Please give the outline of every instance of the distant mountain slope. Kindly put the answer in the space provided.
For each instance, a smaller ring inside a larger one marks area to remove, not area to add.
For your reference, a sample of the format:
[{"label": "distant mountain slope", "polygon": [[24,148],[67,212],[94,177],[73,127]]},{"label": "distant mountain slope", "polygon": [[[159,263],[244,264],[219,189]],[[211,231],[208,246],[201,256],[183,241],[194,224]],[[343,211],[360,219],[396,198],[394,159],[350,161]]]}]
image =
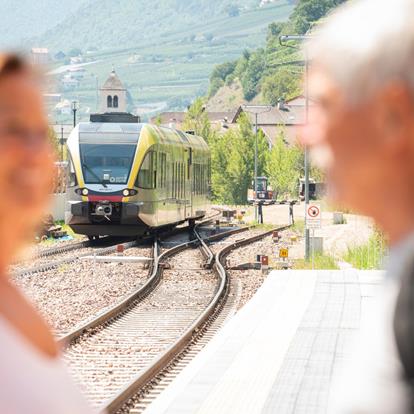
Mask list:
[{"label": "distant mountain slope", "polygon": [[197,35],[197,26],[207,20],[222,16],[241,13],[246,9],[258,7],[261,0],[125,0],[85,0],[84,4],[70,17],[57,26],[52,28],[39,38],[39,42],[46,44],[55,49],[78,47],[82,48],[96,46],[100,48],[115,48],[129,46],[137,46],[145,39],[163,34],[169,31],[177,31],[181,28],[189,27]]},{"label": "distant mountain slope", "polygon": [[0,25],[1,29],[0,44],[0,48],[12,48],[26,45],[25,39],[41,36],[45,32],[63,21],[85,3],[91,0],[60,1],[54,0],[0,0]]}]

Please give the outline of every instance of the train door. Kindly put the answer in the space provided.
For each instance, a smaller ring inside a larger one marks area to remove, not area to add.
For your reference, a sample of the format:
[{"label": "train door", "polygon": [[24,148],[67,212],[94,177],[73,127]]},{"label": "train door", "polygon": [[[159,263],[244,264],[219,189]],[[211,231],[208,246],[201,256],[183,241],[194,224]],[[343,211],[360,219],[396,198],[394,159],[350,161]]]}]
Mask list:
[{"label": "train door", "polygon": [[193,204],[192,183],[192,156],[193,156],[192,152],[192,148],[187,148],[185,154],[186,154],[185,165],[185,217],[191,217],[193,214],[192,208]]}]

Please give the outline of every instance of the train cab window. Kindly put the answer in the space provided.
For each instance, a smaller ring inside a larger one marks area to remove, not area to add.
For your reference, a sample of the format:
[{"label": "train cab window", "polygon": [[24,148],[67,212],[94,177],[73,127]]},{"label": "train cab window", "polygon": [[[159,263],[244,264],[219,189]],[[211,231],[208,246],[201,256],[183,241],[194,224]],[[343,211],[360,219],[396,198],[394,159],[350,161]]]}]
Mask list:
[{"label": "train cab window", "polygon": [[108,108],[112,108],[113,107],[113,103],[112,96],[108,95],[110,96],[107,96],[107,106]]},{"label": "train cab window", "polygon": [[118,97],[116,94],[113,98],[113,106],[114,108],[118,108]]},{"label": "train cab window", "polygon": [[136,149],[136,145],[124,144],[109,144],[101,145],[97,144],[81,143],[80,146],[81,166],[85,183],[90,184],[101,184],[107,181],[113,184],[125,184],[127,183]]},{"label": "train cab window", "polygon": [[157,180],[157,153],[153,151],[149,151],[146,155],[140,167],[136,183],[137,187],[145,189],[152,189],[156,188]]}]

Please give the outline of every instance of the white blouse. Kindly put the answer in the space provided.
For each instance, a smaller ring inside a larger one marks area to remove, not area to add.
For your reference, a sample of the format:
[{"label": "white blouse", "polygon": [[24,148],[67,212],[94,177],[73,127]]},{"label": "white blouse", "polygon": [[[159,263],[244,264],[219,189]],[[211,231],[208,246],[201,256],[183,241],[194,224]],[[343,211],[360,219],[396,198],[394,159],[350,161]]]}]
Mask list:
[{"label": "white blouse", "polygon": [[63,362],[58,358],[47,357],[29,343],[4,317],[0,316],[0,414],[92,414],[93,412],[82,395],[72,381]]}]

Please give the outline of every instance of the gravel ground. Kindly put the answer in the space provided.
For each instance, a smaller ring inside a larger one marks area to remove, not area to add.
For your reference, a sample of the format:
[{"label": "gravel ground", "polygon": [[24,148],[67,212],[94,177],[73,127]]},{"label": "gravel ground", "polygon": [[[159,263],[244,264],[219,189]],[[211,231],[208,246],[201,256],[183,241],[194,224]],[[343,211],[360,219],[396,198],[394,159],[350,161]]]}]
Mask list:
[{"label": "gravel ground", "polygon": [[212,271],[201,269],[203,257],[198,249],[188,249],[169,259],[170,269],[164,269],[162,281],[150,295],[108,326],[91,336],[85,336],[67,350],[65,356],[69,369],[92,404],[97,406],[120,390],[124,386],[144,367],[176,340],[179,336],[196,318],[212,298],[218,282]]},{"label": "gravel ground", "polygon": [[[325,201],[311,201],[321,206],[321,213],[322,225],[321,229],[315,230],[315,237],[323,237],[324,253],[340,257],[347,251],[348,246],[356,246],[365,244],[372,234],[373,228],[373,222],[370,218],[363,216],[351,214],[345,214],[346,224],[337,225],[333,225],[333,211],[330,211]],[[289,205],[277,205],[265,206],[263,210],[265,224],[283,225],[289,223]],[[304,221],[304,216],[305,206],[303,202],[294,206],[294,215],[296,221]],[[303,240],[290,251],[290,256],[303,259],[304,253],[304,245]],[[238,207],[248,212],[245,218],[246,222],[253,222],[254,218],[254,207],[250,206]],[[216,206],[224,208],[227,206]]]},{"label": "gravel ground", "polygon": [[96,251],[96,248],[92,247],[85,247],[65,252],[56,254],[49,256],[41,257],[34,255],[32,258],[28,257],[21,261],[15,264],[10,267],[10,273],[25,272],[36,267],[43,266],[48,264],[54,261],[74,258],[86,254],[93,254],[94,250]]},{"label": "gravel ground", "polygon": [[[278,249],[272,239],[271,235],[260,240],[232,251],[227,257],[227,263],[229,266],[233,266],[249,262],[256,262],[256,255],[267,255],[270,260],[275,260],[276,252]],[[248,269],[250,270],[229,270],[230,277],[240,281],[242,289],[240,301],[238,305],[238,309],[244,306],[252,297],[260,287],[268,275],[260,270]],[[291,231],[285,231],[280,234],[282,235],[281,244],[288,245],[290,244]],[[245,233],[241,233],[239,236],[245,235],[245,237],[250,237]]]},{"label": "gravel ground", "polygon": [[74,244],[80,243],[81,242],[88,241],[88,238],[85,236],[78,236],[70,240],[61,240],[57,239],[53,241],[49,242],[42,242],[34,244],[28,246],[22,254],[23,257],[27,256],[32,257],[37,256],[52,248],[67,246]]},{"label": "gravel ground", "polygon": [[[148,270],[141,264],[92,263],[88,261],[79,260],[72,263],[62,265],[55,269],[26,276],[15,276],[13,280],[33,302],[46,319],[57,334],[61,334],[69,330],[82,321],[87,319],[108,306],[113,304],[133,289],[143,283],[148,275]],[[126,255],[151,256],[151,247],[141,247],[131,248],[125,251]]]},{"label": "gravel ground", "polygon": [[244,231],[240,233],[236,233],[225,238],[225,239],[210,243],[209,246],[213,253],[216,253],[224,247],[230,244],[243,239],[255,236],[256,235],[263,233],[263,230],[259,229],[249,229],[251,230]]}]

